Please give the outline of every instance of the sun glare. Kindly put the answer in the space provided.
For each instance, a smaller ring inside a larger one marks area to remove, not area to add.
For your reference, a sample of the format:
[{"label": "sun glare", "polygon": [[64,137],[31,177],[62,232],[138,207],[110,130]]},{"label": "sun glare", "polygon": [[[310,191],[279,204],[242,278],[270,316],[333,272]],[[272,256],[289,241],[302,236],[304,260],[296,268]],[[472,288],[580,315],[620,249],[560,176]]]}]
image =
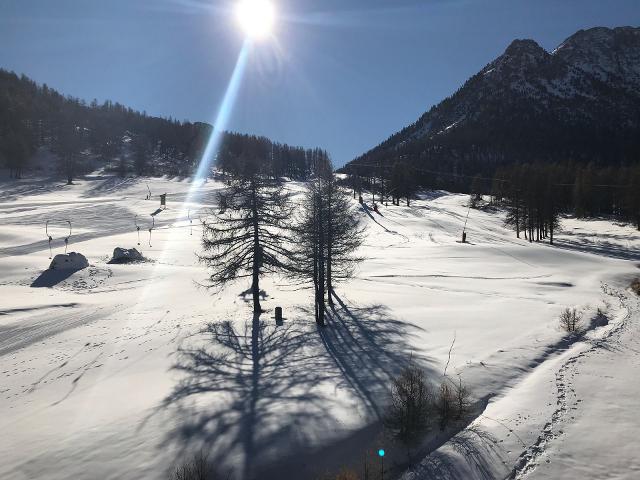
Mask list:
[{"label": "sun glare", "polygon": [[262,38],[268,35],[272,30],[275,18],[275,13],[273,4],[268,0],[240,0],[236,8],[236,16],[239,24],[247,36],[253,38]]}]

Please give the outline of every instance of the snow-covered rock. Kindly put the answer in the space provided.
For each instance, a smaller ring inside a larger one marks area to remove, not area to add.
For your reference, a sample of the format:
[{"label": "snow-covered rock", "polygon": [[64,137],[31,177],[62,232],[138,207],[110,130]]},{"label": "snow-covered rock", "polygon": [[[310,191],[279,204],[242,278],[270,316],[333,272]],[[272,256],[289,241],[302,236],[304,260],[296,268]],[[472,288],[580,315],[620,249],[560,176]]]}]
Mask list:
[{"label": "snow-covered rock", "polygon": [[66,254],[57,254],[53,259],[49,267],[50,270],[80,270],[85,268],[89,266],[88,260],[85,256],[80,253],[74,252],[70,252]]},{"label": "snow-covered rock", "polygon": [[143,261],[144,257],[142,255],[136,248],[129,249],[120,247],[116,247],[113,252],[113,256],[110,263],[127,263],[132,262]]}]

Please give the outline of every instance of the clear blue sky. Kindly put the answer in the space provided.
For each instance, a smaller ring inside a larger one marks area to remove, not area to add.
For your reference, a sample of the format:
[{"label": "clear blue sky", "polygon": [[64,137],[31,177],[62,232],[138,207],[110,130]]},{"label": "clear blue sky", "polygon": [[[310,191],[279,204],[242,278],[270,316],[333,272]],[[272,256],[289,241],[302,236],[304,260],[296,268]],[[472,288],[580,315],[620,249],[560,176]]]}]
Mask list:
[{"label": "clear blue sky", "polygon": [[[514,38],[533,38],[549,51],[581,27],[640,25],[640,0],[273,0],[279,13],[275,42],[264,42],[252,53],[228,128],[232,130],[257,134],[296,145],[325,147],[339,166],[418,118],[420,114],[456,90],[469,77],[501,53]],[[113,100],[152,114],[212,123],[243,41],[230,12],[233,1],[216,0],[0,0],[0,67],[23,73],[62,92],[85,99]]]}]

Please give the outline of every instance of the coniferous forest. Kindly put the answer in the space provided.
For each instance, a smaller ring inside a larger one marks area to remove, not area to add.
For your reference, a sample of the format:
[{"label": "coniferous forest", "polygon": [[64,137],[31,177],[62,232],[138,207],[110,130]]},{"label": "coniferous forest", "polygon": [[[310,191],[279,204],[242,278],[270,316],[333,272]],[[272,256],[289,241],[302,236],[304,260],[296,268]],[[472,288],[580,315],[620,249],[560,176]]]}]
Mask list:
[{"label": "coniferous forest", "polygon": [[408,205],[419,187],[445,191],[470,193],[473,206],[479,206],[478,199],[485,195],[491,195],[491,205],[505,207],[509,212],[507,222],[518,235],[530,240],[553,239],[553,229],[557,226],[559,214],[572,214],[579,218],[606,217],[632,223],[640,230],[640,165],[598,167],[593,164],[582,165],[571,162],[561,163],[516,163],[497,167],[491,176],[476,175],[470,176],[453,174],[418,168],[406,162],[396,162],[390,167],[382,165],[348,165],[341,170],[347,174],[347,182],[353,190],[355,196],[365,190],[371,192],[373,201],[398,204],[403,197]]},{"label": "coniferous forest", "polygon": [[[100,105],[95,99],[88,104],[83,100],[61,94],[45,85],[39,85],[27,77],[0,69],[0,163],[10,169],[10,175],[19,178],[38,147],[47,147],[57,158],[56,169],[71,182],[75,176],[90,171],[96,162],[124,176],[129,174],[146,175],[170,175],[187,176],[195,171],[213,127],[207,123],[182,121],[171,118],[159,118],[134,110],[116,102],[106,101]],[[226,132],[216,161],[224,169],[229,169],[244,156],[253,155],[263,159],[265,169],[273,176],[284,176],[304,180],[312,170],[312,163],[319,152],[274,142],[264,137]]]}]

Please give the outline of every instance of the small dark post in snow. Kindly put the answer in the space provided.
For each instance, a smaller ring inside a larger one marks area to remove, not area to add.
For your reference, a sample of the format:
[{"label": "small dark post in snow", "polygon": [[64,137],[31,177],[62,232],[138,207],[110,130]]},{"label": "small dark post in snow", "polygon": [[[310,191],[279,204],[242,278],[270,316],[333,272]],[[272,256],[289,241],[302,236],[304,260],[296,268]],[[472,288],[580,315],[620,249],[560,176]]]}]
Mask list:
[{"label": "small dark post in snow", "polygon": [[160,206],[166,208],[166,193],[160,195]]},{"label": "small dark post in snow", "polygon": [[471,203],[471,201],[469,201],[469,204],[465,221],[463,228],[462,237],[462,243],[465,243],[466,241],[466,226],[468,221]]},{"label": "small dark post in snow", "polygon": [[359,203],[362,204],[363,204],[363,198],[361,194],[359,196]]},{"label": "small dark post in snow", "polygon": [[278,326],[282,326],[283,324],[282,311],[282,307],[279,307],[279,306],[275,308],[275,317],[276,325]]}]

